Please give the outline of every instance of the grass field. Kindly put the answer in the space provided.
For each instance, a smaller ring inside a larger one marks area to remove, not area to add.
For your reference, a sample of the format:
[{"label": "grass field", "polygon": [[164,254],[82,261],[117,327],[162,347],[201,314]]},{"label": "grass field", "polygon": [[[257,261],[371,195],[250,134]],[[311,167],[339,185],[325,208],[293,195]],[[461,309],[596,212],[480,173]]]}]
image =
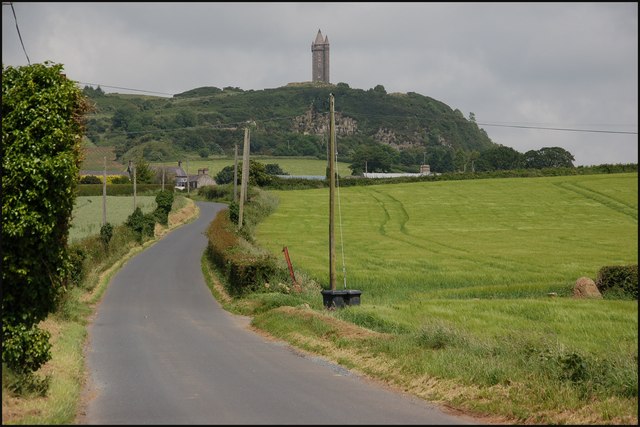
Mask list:
[{"label": "grass field", "polygon": [[[273,310],[254,319],[254,324],[302,348],[316,352],[424,398],[476,413],[497,416],[497,422],[532,424],[636,424],[638,404],[638,300],[574,299],[571,291],[579,276],[594,278],[601,266],[638,264],[638,175],[624,174],[413,183],[339,189],[336,210],[337,289],[361,289],[361,304],[328,315],[367,328],[354,335],[347,327],[309,321],[309,314],[301,309]],[[294,268],[328,288],[328,190],[274,191],[280,200],[278,209],[256,228],[257,242],[280,258],[283,246],[287,246]],[[321,308],[321,295],[302,296],[311,307]]]},{"label": "grass field", "polygon": [[[578,277],[585,276],[594,278],[599,267],[637,262],[637,174],[617,174],[526,179],[522,178],[401,184],[339,189],[340,196],[336,208],[336,230],[339,285],[343,286],[342,263],[343,252],[348,288],[365,290],[370,301],[446,298],[545,296],[549,292],[567,295]],[[328,278],[328,189],[289,192],[275,192],[280,200],[279,210],[258,227],[258,241],[277,254],[286,245],[296,266],[327,284]]]},{"label": "grass field", "polygon": [[[103,211],[103,203],[102,196],[84,196],[76,198],[72,216],[72,222],[69,234],[69,242],[72,243],[87,236],[99,234],[102,225]],[[124,223],[133,212],[134,208],[133,203],[133,196],[106,196],[106,213],[107,221],[114,226]],[[143,213],[152,212],[156,207],[155,196],[136,196],[136,205],[141,208]]]}]

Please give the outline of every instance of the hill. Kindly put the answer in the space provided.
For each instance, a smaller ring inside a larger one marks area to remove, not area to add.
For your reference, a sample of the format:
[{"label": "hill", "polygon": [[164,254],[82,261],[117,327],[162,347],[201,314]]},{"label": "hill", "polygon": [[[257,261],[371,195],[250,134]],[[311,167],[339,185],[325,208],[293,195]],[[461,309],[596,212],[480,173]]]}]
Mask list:
[{"label": "hill", "polygon": [[359,156],[382,159],[380,166],[374,161],[370,162],[370,172],[377,167],[386,171],[417,171],[423,162],[430,164],[432,170],[444,172],[453,170],[456,159],[464,153],[480,152],[496,146],[484,131],[460,112],[435,99],[412,92],[388,94],[381,85],[368,90],[350,88],[347,84],[297,83],[274,89],[251,90],[229,87],[201,87],[167,98],[137,95],[106,94],[100,89],[85,88],[85,93],[93,101],[95,108],[87,123],[87,137],[98,146],[114,146],[117,160],[122,161],[142,156],[148,161],[171,161],[190,153],[205,158],[211,155],[233,155],[235,145],[242,147],[245,126],[251,121],[251,154],[275,156],[314,156],[325,160],[327,147],[329,114],[328,98],[331,92],[335,97],[335,116],[339,161],[351,162]]}]

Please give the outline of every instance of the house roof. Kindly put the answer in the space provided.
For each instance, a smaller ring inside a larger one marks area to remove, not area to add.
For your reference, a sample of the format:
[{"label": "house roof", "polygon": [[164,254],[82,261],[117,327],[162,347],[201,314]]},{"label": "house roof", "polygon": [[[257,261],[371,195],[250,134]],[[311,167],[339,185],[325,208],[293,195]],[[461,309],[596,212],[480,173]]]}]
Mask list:
[{"label": "house roof", "polygon": [[161,170],[164,168],[165,173],[171,173],[175,175],[177,177],[185,177],[188,175],[187,174],[181,166],[163,166],[165,167],[159,166],[152,166],[152,169],[157,170]]}]

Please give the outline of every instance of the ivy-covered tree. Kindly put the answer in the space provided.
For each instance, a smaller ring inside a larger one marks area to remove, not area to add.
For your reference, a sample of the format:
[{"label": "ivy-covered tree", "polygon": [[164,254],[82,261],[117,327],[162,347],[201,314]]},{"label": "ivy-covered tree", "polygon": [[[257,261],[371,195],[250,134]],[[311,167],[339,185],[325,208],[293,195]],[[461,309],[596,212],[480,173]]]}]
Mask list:
[{"label": "ivy-covered tree", "polygon": [[50,359],[49,333],[38,328],[38,323],[54,310],[59,297],[67,285],[71,267],[67,243],[81,160],[81,145],[84,128],[83,118],[89,107],[86,98],[76,84],[65,76],[62,65],[47,62],[21,67],[2,67],[2,344],[2,359],[8,368],[19,374],[31,374]]}]

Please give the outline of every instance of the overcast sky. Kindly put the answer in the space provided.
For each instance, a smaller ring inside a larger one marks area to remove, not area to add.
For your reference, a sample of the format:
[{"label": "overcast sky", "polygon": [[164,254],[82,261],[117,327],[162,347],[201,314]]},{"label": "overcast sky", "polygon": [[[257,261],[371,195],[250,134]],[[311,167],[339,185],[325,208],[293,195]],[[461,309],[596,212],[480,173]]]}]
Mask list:
[{"label": "overcast sky", "polygon": [[203,86],[228,87],[258,90],[311,80],[311,45],[320,29],[330,40],[330,83],[346,82],[350,87],[366,90],[380,84],[389,92],[414,92],[440,100],[468,117],[470,112],[493,141],[521,152],[559,145],[574,154],[575,164],[638,163],[638,2],[531,3],[189,3],[121,3],[13,2],[2,2],[2,65],[19,66],[47,61],[62,64],[68,77],[79,82],[98,84],[107,92],[138,93],[116,88],[129,88],[161,94],[175,94]]}]

